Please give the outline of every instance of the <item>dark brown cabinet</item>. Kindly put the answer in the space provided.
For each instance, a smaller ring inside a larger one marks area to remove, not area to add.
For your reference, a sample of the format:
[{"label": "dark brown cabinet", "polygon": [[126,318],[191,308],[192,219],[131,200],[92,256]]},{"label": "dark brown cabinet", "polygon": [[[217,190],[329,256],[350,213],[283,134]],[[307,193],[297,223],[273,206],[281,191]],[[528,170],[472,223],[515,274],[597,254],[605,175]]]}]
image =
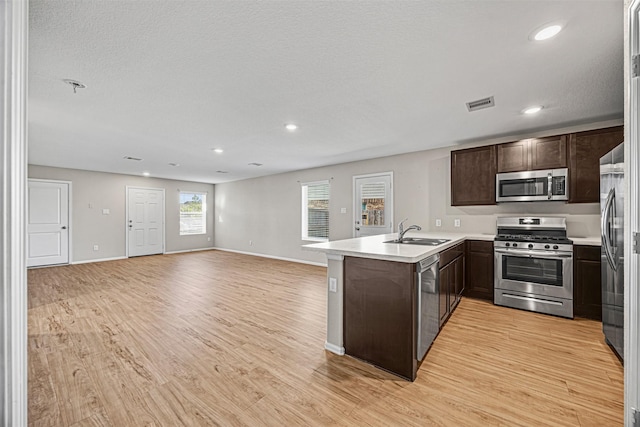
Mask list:
[{"label": "dark brown cabinet", "polygon": [[529,169],[529,141],[526,140],[501,144],[497,145],[497,172],[499,173],[508,172],[523,171]]},{"label": "dark brown cabinet", "polygon": [[599,203],[599,158],[624,141],[623,126],[609,128],[571,134],[569,140],[570,173],[569,178],[569,203]]},{"label": "dark brown cabinet", "polygon": [[440,255],[439,286],[439,295],[440,301],[439,305],[440,327],[444,324],[451,314],[459,302],[465,285],[464,276],[464,243],[462,243],[444,251]]},{"label": "dark brown cabinet", "polygon": [[598,246],[583,246],[575,245],[574,250],[574,316],[579,317],[584,317],[596,320],[602,320],[601,289],[601,248]]},{"label": "dark brown cabinet", "polygon": [[495,188],[496,160],[495,145],[452,151],[451,154],[451,206],[478,205],[496,205]]},{"label": "dark brown cabinet", "polygon": [[567,167],[567,139],[566,135],[528,139],[525,140],[497,145],[497,173],[560,168]]},{"label": "dark brown cabinet", "polygon": [[465,262],[466,270],[464,295],[468,297],[483,299],[493,301],[494,295],[494,266],[493,241],[468,240],[466,243]]},{"label": "dark brown cabinet", "polygon": [[415,264],[351,257],[344,257],[344,340],[345,350],[348,355],[364,360],[412,381],[415,379],[418,363],[416,359],[416,304]]}]

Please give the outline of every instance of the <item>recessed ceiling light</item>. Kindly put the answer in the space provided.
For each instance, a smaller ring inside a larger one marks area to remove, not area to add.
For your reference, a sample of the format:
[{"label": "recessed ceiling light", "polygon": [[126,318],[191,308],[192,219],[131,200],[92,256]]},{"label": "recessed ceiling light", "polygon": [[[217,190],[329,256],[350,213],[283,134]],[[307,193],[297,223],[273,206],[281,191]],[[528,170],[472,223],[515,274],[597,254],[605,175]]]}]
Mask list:
[{"label": "recessed ceiling light", "polygon": [[292,123],[288,123],[290,124],[286,124],[285,127],[288,131],[295,131],[298,127],[298,126]]},{"label": "recessed ceiling light", "polygon": [[144,159],[128,156],[124,156],[123,159],[128,160],[137,161],[141,161]]},{"label": "recessed ceiling light", "polygon": [[214,152],[219,154],[224,152],[225,151],[221,148],[216,148],[212,150],[214,151]]},{"label": "recessed ceiling light", "polygon": [[253,163],[250,163],[247,165],[259,167],[263,165],[263,164],[255,162],[251,162]]},{"label": "recessed ceiling light", "polygon": [[538,113],[544,107],[540,106],[533,106],[523,110],[523,114],[530,115]]},{"label": "recessed ceiling light", "polygon": [[562,26],[558,24],[553,24],[555,25],[550,25],[543,28],[534,32],[533,39],[536,41],[540,41],[549,39],[555,36],[562,30]]},{"label": "recessed ceiling light", "polygon": [[228,171],[225,171],[219,170],[215,172],[219,173],[224,174],[228,173]]},{"label": "recessed ceiling light", "polygon": [[175,167],[177,167],[181,165],[178,163],[171,162],[167,164],[170,166]]},{"label": "recessed ceiling light", "polygon": [[148,172],[143,172],[143,175],[146,177],[150,176],[150,173]]}]

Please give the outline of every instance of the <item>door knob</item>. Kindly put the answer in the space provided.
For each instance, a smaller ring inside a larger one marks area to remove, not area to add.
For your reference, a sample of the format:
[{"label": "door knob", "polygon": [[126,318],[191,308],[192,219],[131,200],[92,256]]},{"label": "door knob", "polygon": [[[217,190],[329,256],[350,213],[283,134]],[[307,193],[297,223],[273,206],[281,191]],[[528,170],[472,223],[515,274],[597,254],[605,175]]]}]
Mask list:
[{"label": "door knob", "polygon": [[60,228],[64,230],[68,228],[66,226],[62,226],[62,227]]},{"label": "door knob", "polygon": [[357,232],[358,231],[360,230],[360,227],[357,227],[355,228]]}]

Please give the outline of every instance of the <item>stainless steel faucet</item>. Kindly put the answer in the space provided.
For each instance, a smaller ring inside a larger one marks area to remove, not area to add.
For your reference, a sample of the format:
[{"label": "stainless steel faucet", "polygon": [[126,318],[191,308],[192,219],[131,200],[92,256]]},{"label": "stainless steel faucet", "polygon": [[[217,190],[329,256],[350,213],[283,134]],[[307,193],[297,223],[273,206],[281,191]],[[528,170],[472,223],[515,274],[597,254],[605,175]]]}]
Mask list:
[{"label": "stainless steel faucet", "polygon": [[400,242],[403,240],[404,236],[408,231],[413,230],[420,231],[421,227],[417,225],[412,225],[410,226],[405,229],[403,223],[408,220],[408,218],[404,218],[398,225],[398,234],[397,241]]}]

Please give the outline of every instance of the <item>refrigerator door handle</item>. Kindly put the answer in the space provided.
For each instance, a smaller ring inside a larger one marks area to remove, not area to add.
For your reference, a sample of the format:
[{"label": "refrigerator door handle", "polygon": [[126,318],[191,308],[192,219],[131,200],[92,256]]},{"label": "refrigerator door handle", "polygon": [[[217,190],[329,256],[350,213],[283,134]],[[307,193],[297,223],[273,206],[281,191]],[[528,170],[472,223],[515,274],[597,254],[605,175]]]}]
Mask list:
[{"label": "refrigerator door handle", "polygon": [[613,187],[609,192],[603,209],[601,221],[601,227],[602,245],[604,249],[605,255],[609,264],[614,271],[617,269],[612,253],[611,236],[611,229],[610,225],[611,219],[611,213],[614,208],[613,201],[614,203],[615,191]]}]

